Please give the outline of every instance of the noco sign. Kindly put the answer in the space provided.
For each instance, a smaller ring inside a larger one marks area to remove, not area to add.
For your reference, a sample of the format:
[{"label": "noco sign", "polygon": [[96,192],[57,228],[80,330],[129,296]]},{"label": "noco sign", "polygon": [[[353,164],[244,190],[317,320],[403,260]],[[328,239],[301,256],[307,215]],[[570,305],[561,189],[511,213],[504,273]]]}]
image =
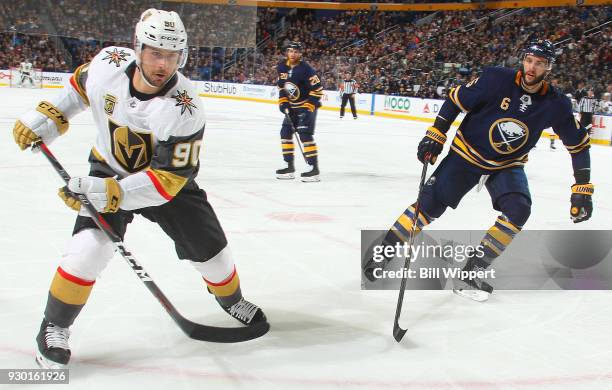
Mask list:
[{"label": "noco sign", "polygon": [[409,112],[410,106],[410,98],[406,97],[396,96],[385,96],[384,110],[395,111],[405,112]]}]

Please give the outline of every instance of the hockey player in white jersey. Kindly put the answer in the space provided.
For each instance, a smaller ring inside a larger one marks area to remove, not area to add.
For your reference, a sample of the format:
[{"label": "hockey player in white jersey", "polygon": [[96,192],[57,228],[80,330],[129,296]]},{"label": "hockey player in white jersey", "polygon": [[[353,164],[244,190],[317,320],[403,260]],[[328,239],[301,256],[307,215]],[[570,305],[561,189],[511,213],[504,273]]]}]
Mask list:
[{"label": "hockey player in white jersey", "polygon": [[33,71],[33,67],[32,63],[28,61],[25,61],[20,63],[19,71],[20,77],[19,83],[19,87],[23,87],[26,82],[28,83],[30,87],[34,87],[35,84]]},{"label": "hockey player in white jersey", "polygon": [[[67,187],[60,189],[59,195],[69,207],[79,211],[81,205],[73,193],[85,194],[121,238],[136,213],[157,223],[174,242],[178,258],[188,260],[201,274],[209,290],[227,313],[246,325],[260,324],[267,321],[262,309],[242,297],[238,275],[223,231],[205,193],[194,181],[199,168],[199,153],[205,125],[203,107],[195,88],[178,70],[187,62],[187,35],[178,13],[152,9],[143,13],[136,27],[135,48],[109,47],[100,51],[91,62],[77,68],[63,92],[53,99],[40,103],[36,109],[25,114],[17,122],[14,129],[15,140],[22,150],[40,139],[47,144],[67,131],[70,118],[90,107],[99,133],[89,158],[91,166],[89,176],[71,178]],[[37,339],[38,348],[37,361],[44,368],[60,368],[68,363],[70,356],[68,341],[70,327],[86,302],[97,278],[113,256],[113,244],[84,212],[80,211],[68,249],[63,255],[51,284],[43,319]]]}]

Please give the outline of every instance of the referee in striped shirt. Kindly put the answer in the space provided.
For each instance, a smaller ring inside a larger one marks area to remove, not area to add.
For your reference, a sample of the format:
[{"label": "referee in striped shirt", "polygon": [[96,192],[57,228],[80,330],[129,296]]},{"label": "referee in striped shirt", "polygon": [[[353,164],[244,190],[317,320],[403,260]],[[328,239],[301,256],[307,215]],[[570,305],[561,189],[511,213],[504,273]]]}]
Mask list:
[{"label": "referee in striped shirt", "polygon": [[357,93],[358,85],[356,80],[352,79],[350,72],[346,72],[345,77],[343,81],[340,86],[340,91],[342,98],[341,102],[340,115],[340,119],[344,118],[345,109],[347,102],[350,102],[351,111],[354,119],[357,119],[357,115],[355,101],[355,94]]},{"label": "referee in striped shirt", "polygon": [[593,89],[589,89],[586,95],[581,98],[579,103],[580,119],[580,125],[584,127],[592,136],[592,126],[593,114],[595,110],[596,106],[596,101]]}]

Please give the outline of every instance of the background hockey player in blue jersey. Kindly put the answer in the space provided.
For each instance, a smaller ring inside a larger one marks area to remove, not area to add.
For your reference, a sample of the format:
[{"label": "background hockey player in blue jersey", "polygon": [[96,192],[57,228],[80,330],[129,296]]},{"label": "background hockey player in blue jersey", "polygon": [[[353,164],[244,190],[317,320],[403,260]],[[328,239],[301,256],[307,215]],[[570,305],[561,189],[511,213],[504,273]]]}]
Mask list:
[{"label": "background hockey player in blue jersey", "polygon": [[280,133],[283,158],[288,167],[276,171],[277,179],[293,179],[295,170],[294,165],[294,143],[293,139],[294,127],[297,131],[300,140],[303,146],[303,152],[307,163],[311,166],[311,170],[301,174],[302,181],[307,182],[319,181],[318,154],[318,149],[314,139],[315,126],[317,110],[321,105],[320,100],[323,95],[323,90],[320,78],[312,67],[302,59],[302,45],[298,42],[291,42],[287,47],[286,58],[280,61],[277,67],[278,75],[279,101],[279,108],[282,113],[289,113],[289,119],[285,116]]},{"label": "background hockey player in blue jersey", "polygon": [[[473,256],[466,262],[464,270],[486,269],[504,250],[529,219],[531,207],[531,197],[524,168],[529,152],[536,144],[543,130],[551,126],[571,155],[575,183],[571,188],[570,215],[575,224],[591,218],[594,187],[590,182],[589,134],[574,118],[570,100],[545,81],[555,59],[554,45],[546,40],[536,40],[529,43],[522,52],[522,68],[518,71],[505,68],[486,68],[480,77],[467,84],[451,89],[433,125],[427,129],[426,135],[418,145],[417,158],[423,163],[434,163],[442,150],[451,124],[462,110],[466,114],[451,145],[450,151],[424,185],[420,200],[420,210],[414,231],[419,230],[443,214],[447,207],[456,208],[464,195],[480,181],[486,180],[486,187],[491,197],[493,208],[501,213],[480,243],[484,249],[484,257]],[[387,243],[402,241],[407,242],[413,227],[415,208],[414,204],[406,209],[384,238]],[[480,301],[486,300],[492,289],[485,281],[472,279],[455,283],[455,293]],[[371,279],[373,269],[381,266],[371,261],[365,265],[365,275]]]}]

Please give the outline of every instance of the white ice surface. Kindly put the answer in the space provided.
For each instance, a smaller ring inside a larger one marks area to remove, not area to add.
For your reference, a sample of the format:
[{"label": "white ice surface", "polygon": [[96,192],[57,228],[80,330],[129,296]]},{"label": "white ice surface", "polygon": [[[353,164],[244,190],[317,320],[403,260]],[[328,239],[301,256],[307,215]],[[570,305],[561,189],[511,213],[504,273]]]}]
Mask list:
[{"label": "white ice surface", "polygon": [[[315,138],[319,146],[322,183],[275,180],[273,171],[282,166],[278,132],[282,117],[274,105],[206,98],[208,121],[201,157],[202,168],[197,182],[206,190],[226,232],[237,263],[245,296],[265,309],[273,330],[256,341],[231,345],[198,342],[185,337],[120,257],[116,256],[96,284],[89,302],[73,326],[70,387],[78,389],[138,388],[157,389],[307,389],[311,388],[494,389],[612,389],[612,293],[592,291],[499,291],[485,304],[470,303],[446,291],[408,292],[405,297],[402,324],[410,329],[401,345],[390,336],[397,295],[396,291],[360,291],[360,229],[386,229],[415,198],[420,169],[415,157],[416,146],[424,132],[425,124],[367,116],[338,120],[336,112],[320,111]],[[0,258],[0,368],[34,368],[35,339],[52,276],[72,230],[74,215],[55,195],[62,182],[42,156],[17,150],[10,131],[17,116],[54,92],[0,88],[0,178],[1,182],[0,237],[4,255]],[[177,261],[171,241],[154,225],[139,217],[129,227],[125,243],[180,310],[193,320],[216,325],[234,325],[206,291],[197,273],[187,264]],[[569,187],[573,181],[569,156],[561,146],[553,153],[544,139],[531,154],[527,169],[534,207],[526,229],[575,228],[569,219]],[[50,147],[73,176],[88,173],[87,156],[95,134],[90,113],[84,113],[72,120],[70,132]],[[594,217],[580,227],[587,229],[610,228],[612,212],[612,149],[595,145],[591,150],[593,170],[592,180],[596,185]],[[458,210],[450,210],[430,228],[443,229],[487,229],[496,217],[486,191],[466,195]],[[300,172],[305,165],[297,158]]]}]

